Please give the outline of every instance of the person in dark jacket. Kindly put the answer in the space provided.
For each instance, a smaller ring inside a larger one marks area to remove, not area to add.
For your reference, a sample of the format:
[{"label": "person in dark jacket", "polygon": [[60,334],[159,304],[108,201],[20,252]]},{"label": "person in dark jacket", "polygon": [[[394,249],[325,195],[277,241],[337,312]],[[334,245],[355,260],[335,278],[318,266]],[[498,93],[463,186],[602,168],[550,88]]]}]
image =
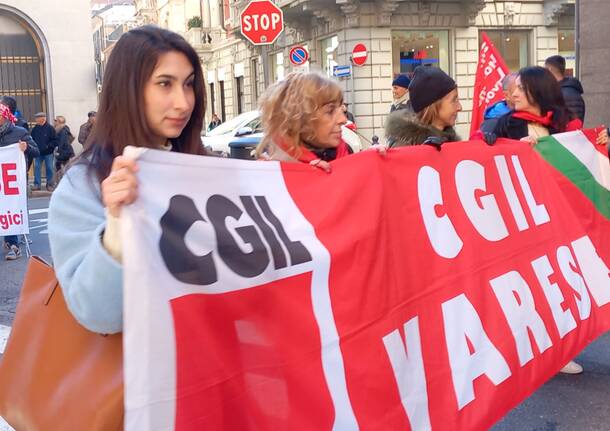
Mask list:
[{"label": "person in dark jacket", "polygon": [[582,95],[584,91],[582,85],[578,79],[565,76],[565,71],[566,67],[565,58],[559,55],[555,55],[545,59],[545,66],[559,83],[561,88],[561,91],[567,107],[572,113],[584,123],[586,109],[585,108],[585,103]]},{"label": "person in dark jacket", "polygon": [[443,71],[437,68],[421,66],[415,70],[409,89],[410,100],[414,113],[402,110],[390,114],[386,123],[386,137],[389,147],[394,147],[423,144],[428,138],[438,138],[439,142],[460,141],[454,129],[458,113],[462,110],[455,81]]},{"label": "person in dark jacket", "polygon": [[[13,115],[15,116],[17,120],[15,124],[16,126],[24,128],[25,130],[29,132],[29,124],[21,117],[21,113],[18,110],[17,104],[16,100],[12,97],[8,96],[2,96],[0,99],[0,103],[8,107]],[[26,156],[27,170],[29,171],[30,167],[33,162],[33,158]]]},{"label": "person in dark jacket", "polygon": [[54,150],[57,145],[57,139],[55,129],[47,121],[46,113],[40,112],[35,115],[37,125],[33,129],[31,134],[39,149],[41,155],[34,159],[34,185],[32,190],[41,190],[41,167],[43,163],[45,164],[46,180],[46,189],[52,192],[53,182],[53,154]]},{"label": "person in dark jacket", "polygon": [[493,133],[498,137],[523,140],[535,144],[538,138],[552,134],[582,129],[582,122],[571,113],[565,104],[559,85],[549,70],[538,66],[521,68],[517,77],[513,100],[515,106],[514,110],[499,118]]},{"label": "person in dark jacket", "polygon": [[[6,105],[0,104],[0,147],[2,147],[14,144],[18,144],[21,151],[25,154],[26,158],[35,158],[39,153],[38,149],[34,141],[29,134],[28,131],[21,127],[15,125],[17,119]],[[21,256],[21,252],[18,243],[18,236],[8,236],[4,238],[8,251],[4,258],[7,260],[15,260]]]},{"label": "person in dark jacket", "polygon": [[72,145],[72,141],[74,141],[74,137],[66,123],[65,117],[61,116],[57,116],[55,119],[55,130],[57,134],[57,148],[55,158],[55,171],[58,176],[62,169],[75,154]]},{"label": "person in dark jacket", "polygon": [[84,148],[88,138],[95,123],[96,113],[95,111],[90,111],[88,114],[88,120],[80,126],[78,137],[78,141]]},{"label": "person in dark jacket", "polygon": [[2,96],[0,99],[0,104],[7,106],[16,119],[15,125],[23,128],[27,131],[29,131],[29,126],[27,122],[21,118],[19,113],[17,110],[17,104],[16,100],[12,97],[8,96]]},{"label": "person in dark jacket", "polygon": [[409,112],[413,112],[413,111],[409,97],[409,86],[411,81],[407,75],[403,74],[399,74],[392,82],[392,88],[393,102],[390,109],[390,113],[394,112],[398,110],[405,110]]}]

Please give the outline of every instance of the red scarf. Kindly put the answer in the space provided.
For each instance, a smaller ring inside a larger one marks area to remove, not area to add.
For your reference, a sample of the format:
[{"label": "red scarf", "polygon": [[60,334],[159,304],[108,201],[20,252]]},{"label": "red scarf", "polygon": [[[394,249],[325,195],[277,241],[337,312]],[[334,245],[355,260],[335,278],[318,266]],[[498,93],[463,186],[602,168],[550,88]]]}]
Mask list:
[{"label": "red scarf", "polygon": [[[275,141],[280,148],[291,157],[299,161],[299,162],[308,163],[312,161],[320,159],[315,153],[304,147],[296,148],[290,147],[286,144],[284,140],[280,139],[276,139]],[[335,159],[336,159],[350,155],[346,142],[342,139],[340,144],[336,149],[336,155]]]},{"label": "red scarf", "polygon": [[[537,115],[522,111],[517,111],[513,113],[512,117],[515,118],[526,120],[526,121],[538,123],[548,128],[552,125],[553,111],[548,111],[545,117],[537,116]],[[582,121],[578,118],[571,120],[567,123],[564,132],[579,130],[582,129],[583,125]]]},{"label": "red scarf", "polygon": [[517,111],[512,114],[512,117],[525,120],[529,122],[534,122],[542,125],[548,127],[552,125],[552,121],[553,113],[552,111],[548,111],[544,117],[533,114],[528,112],[522,111]]},{"label": "red scarf", "polygon": [[16,123],[17,119],[11,112],[9,108],[6,105],[0,104],[0,117],[4,118],[14,124]]}]

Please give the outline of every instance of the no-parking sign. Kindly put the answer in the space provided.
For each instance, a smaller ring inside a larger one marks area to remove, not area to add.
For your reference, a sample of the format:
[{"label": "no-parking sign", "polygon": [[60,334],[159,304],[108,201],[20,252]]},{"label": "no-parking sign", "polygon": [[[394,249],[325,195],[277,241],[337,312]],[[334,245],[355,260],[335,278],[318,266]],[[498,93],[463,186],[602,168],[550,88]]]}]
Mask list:
[{"label": "no-parking sign", "polygon": [[309,54],[305,47],[301,46],[294,46],[290,51],[289,57],[292,64],[296,66],[300,66],[305,64],[308,60]]}]

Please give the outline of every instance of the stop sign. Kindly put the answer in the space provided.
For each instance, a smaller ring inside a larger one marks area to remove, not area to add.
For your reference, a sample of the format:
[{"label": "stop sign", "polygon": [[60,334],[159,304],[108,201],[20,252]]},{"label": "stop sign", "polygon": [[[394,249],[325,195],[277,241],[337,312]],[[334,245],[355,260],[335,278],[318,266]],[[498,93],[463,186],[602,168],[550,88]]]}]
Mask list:
[{"label": "stop sign", "polygon": [[264,45],[274,43],[284,29],[283,14],[282,10],[269,0],[252,0],[245,8],[242,12],[240,17],[242,34],[254,45]]}]

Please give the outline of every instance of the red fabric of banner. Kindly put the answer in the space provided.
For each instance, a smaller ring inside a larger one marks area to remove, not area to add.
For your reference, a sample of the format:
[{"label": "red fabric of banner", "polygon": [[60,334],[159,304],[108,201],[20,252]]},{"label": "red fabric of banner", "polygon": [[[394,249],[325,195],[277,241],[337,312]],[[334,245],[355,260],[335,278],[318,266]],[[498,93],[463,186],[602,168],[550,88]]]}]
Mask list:
[{"label": "red fabric of banner", "polygon": [[[284,165],[284,178],[291,196],[331,255],[329,282],[333,313],[340,339],[349,399],[359,427],[366,430],[427,429],[485,430],[550,378],[596,336],[610,328],[610,306],[597,304],[585,288],[574,244],[588,237],[580,218],[596,210],[584,198],[579,201],[583,211],[577,217],[561,188],[580,193],[550,179],[558,174],[525,143],[501,140],[493,147],[479,141],[444,144],[442,152],[425,145],[391,150],[386,158],[369,151],[333,162],[333,174],[311,171],[310,166]],[[177,346],[178,390],[176,429],[332,429],[334,411],[321,362],[321,346],[311,302],[308,273],[247,290],[217,295],[190,295],[172,301]],[[587,225],[602,260],[610,263],[610,250],[600,248],[600,226]],[[443,237],[433,233],[448,220],[452,226]]]}]

